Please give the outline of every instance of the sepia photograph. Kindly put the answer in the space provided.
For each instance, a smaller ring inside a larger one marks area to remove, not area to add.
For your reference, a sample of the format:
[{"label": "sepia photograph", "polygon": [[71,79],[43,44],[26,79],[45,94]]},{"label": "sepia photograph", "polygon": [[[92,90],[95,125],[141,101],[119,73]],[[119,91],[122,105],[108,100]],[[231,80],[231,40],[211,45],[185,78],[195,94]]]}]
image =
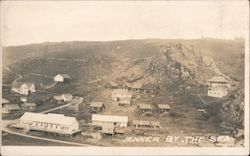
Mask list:
[{"label": "sepia photograph", "polygon": [[3,0],[1,4],[1,104],[1,155],[170,155],[183,155],[187,154],[196,155],[249,155],[249,1],[245,0],[217,1],[212,0],[202,1],[71,1],[13,1]]}]

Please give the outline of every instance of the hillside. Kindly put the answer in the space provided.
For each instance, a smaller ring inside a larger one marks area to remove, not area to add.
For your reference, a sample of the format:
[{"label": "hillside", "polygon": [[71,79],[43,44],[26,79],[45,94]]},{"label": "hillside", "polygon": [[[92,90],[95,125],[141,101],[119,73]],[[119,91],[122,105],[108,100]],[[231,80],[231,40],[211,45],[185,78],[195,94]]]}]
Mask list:
[{"label": "hillside", "polygon": [[[85,96],[102,88],[105,83],[109,81],[115,81],[119,82],[159,84],[161,89],[160,95],[167,97],[174,96],[180,97],[186,94],[191,94],[191,90],[195,88],[205,89],[205,83],[207,79],[217,75],[222,75],[238,82],[242,85],[244,84],[244,40],[240,39],[232,40],[208,39],[208,38],[196,40],[162,40],[158,39],[138,40],[113,41],[105,42],[86,42],[82,41],[53,43],[45,43],[11,47],[5,47],[3,50],[3,65],[8,67],[15,72],[24,75],[22,81],[34,81],[39,89],[53,81],[54,80],[48,78],[60,73],[68,73],[72,78],[71,83],[58,86],[50,89],[49,91],[58,93],[67,91],[75,95]],[[242,99],[233,100],[225,99],[225,103],[222,107],[218,107],[216,112],[219,112],[220,118],[227,124],[242,125],[231,120],[227,121],[229,114],[237,114],[237,119],[241,117],[238,112],[238,109],[222,110],[233,102],[236,109],[239,104],[237,101],[242,101]],[[4,83],[10,83],[14,78],[13,73],[9,73],[5,70],[3,77]],[[239,97],[243,97],[243,86],[239,91]]]}]

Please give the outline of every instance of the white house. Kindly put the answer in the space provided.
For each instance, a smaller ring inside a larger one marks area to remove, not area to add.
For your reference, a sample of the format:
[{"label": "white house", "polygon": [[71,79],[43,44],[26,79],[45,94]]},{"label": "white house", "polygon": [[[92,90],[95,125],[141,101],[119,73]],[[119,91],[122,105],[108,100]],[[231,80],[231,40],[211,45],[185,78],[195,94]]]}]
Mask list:
[{"label": "white house", "polygon": [[212,87],[219,86],[225,86],[225,85],[229,87],[230,87],[230,84],[228,80],[221,76],[214,76],[216,77],[212,77],[212,78],[207,80],[207,82],[208,86]]},{"label": "white house", "polygon": [[226,86],[212,86],[214,87],[209,87],[208,90],[208,96],[221,98],[227,96],[228,92],[228,87]]},{"label": "white house", "polygon": [[104,125],[108,124],[112,124],[116,127],[127,127],[128,122],[128,118],[127,116],[123,116],[109,115],[105,115],[93,114],[92,117],[92,124],[93,126],[102,127]]},{"label": "white house", "polygon": [[32,93],[36,91],[35,88],[35,87],[34,83],[20,82],[16,82],[12,84],[12,91],[16,92],[20,94],[29,95],[27,94]]},{"label": "white house", "polygon": [[67,74],[59,74],[54,77],[54,81],[59,82],[67,82],[71,80],[71,77]]},{"label": "white house", "polygon": [[70,135],[75,133],[79,131],[79,123],[75,117],[67,117],[62,114],[45,114],[37,113],[25,112],[19,121],[21,126],[27,129],[32,130],[42,131],[55,133],[62,134],[66,134]]}]

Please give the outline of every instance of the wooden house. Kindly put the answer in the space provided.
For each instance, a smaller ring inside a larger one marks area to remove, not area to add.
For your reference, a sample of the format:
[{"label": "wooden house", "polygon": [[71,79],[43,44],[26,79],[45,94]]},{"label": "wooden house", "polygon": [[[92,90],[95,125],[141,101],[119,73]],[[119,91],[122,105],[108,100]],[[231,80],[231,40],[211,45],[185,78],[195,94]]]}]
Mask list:
[{"label": "wooden house", "polygon": [[141,115],[141,116],[152,115],[153,114],[153,110],[150,104],[140,103],[139,105],[138,103],[138,107],[137,105],[138,110]]},{"label": "wooden house", "polygon": [[34,103],[24,103],[21,105],[21,109],[25,111],[31,111],[35,110],[36,106],[36,104]]},{"label": "wooden house", "polygon": [[119,88],[119,84],[116,82],[115,82],[109,81],[111,82],[107,82],[105,85],[105,88],[108,89],[118,89]]},{"label": "wooden house", "polygon": [[55,95],[54,97],[53,95],[53,100],[58,104],[63,104],[64,102],[64,100],[61,95]]},{"label": "wooden house", "polygon": [[90,106],[92,114],[93,113],[103,112],[105,109],[105,107],[104,102],[91,102]]},{"label": "wooden house", "polygon": [[142,91],[143,93],[158,94],[160,89],[158,84],[145,84],[143,85],[142,86]]},{"label": "wooden house", "polygon": [[75,112],[81,112],[83,110],[84,106],[84,98],[76,96],[75,96],[71,102],[70,101],[71,105],[68,106],[68,109],[73,110]]},{"label": "wooden house", "polygon": [[22,82],[16,82],[12,84],[12,88],[11,90],[20,94],[26,95],[36,92],[34,83]]},{"label": "wooden house", "polygon": [[160,114],[167,113],[169,112],[171,108],[169,104],[157,104],[158,113]]},{"label": "wooden house", "polygon": [[3,105],[2,109],[2,113],[6,114],[10,114],[15,113],[21,110],[20,109],[20,108],[18,104],[6,104],[4,105]]}]

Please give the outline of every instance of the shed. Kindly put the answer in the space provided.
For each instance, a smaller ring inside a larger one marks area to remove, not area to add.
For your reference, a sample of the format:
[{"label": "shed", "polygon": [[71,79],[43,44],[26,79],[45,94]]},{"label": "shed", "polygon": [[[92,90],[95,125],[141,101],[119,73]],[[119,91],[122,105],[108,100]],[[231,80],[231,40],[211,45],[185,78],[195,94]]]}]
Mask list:
[{"label": "shed", "polygon": [[117,82],[115,82],[109,81],[111,82],[107,82],[105,85],[105,88],[110,89],[118,89],[119,85]]},{"label": "shed", "polygon": [[36,104],[34,103],[25,103],[21,105],[21,109],[27,111],[31,111],[35,110],[36,106]]},{"label": "shed", "polygon": [[2,109],[2,113],[8,114],[18,112],[16,111],[20,111],[20,108],[18,104],[8,104],[4,105]]},{"label": "shed", "polygon": [[142,104],[138,104],[139,114],[140,112],[141,116],[147,115],[151,115],[152,114],[152,110],[153,110],[150,104],[140,103]]},{"label": "shed", "polygon": [[169,104],[157,104],[158,112],[159,113],[163,113],[168,112],[171,108]]},{"label": "shed", "polygon": [[104,111],[105,107],[104,102],[91,102],[90,106],[91,110],[91,112],[95,113]]}]

